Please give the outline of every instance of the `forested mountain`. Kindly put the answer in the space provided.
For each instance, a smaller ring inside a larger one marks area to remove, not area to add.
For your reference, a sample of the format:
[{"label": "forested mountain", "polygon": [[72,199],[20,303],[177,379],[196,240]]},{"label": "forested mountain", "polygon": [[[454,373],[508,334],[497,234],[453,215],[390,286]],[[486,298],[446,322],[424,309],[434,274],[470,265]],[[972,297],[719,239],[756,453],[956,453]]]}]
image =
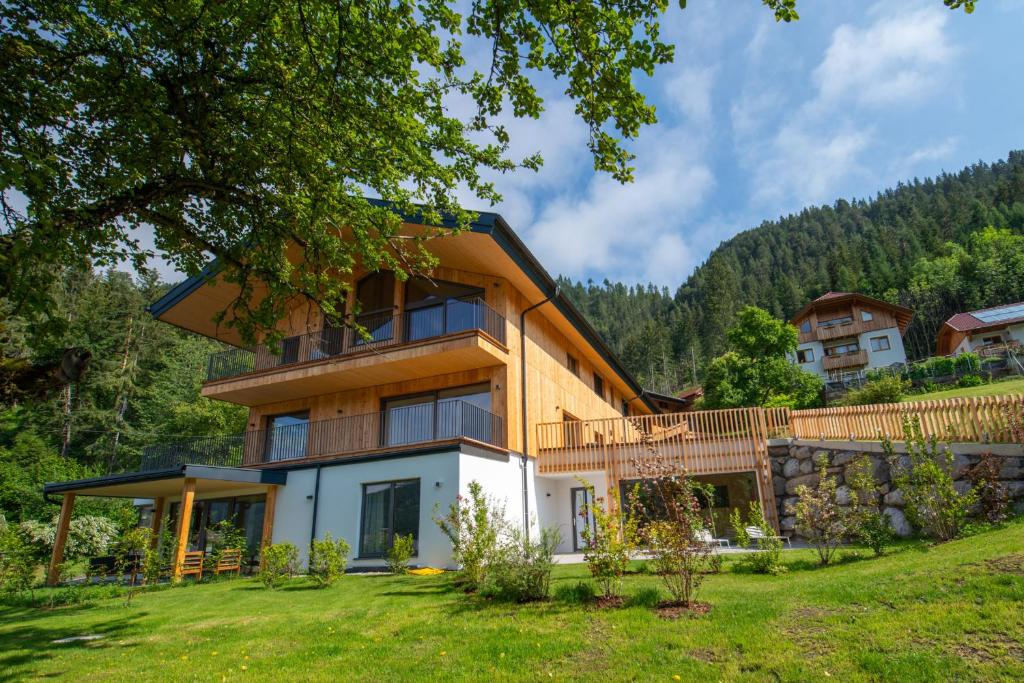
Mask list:
[{"label": "forested mountain", "polygon": [[[936,330],[953,312],[1024,299],[1024,175],[1024,152],[1014,151],[1003,162],[974,164],[959,172],[901,184],[867,200],[837,201],[834,205],[808,208],[798,214],[767,222],[723,242],[673,294],[668,290],[606,282],[599,284],[562,281],[562,285],[635,374],[648,386],[666,392],[693,382],[693,370],[723,351],[724,333],[741,307],[752,303],[786,319],[811,299],[829,290],[856,291],[912,307],[917,312],[906,339],[908,355],[921,358],[933,353]],[[1007,230],[981,234],[989,226]]]}]

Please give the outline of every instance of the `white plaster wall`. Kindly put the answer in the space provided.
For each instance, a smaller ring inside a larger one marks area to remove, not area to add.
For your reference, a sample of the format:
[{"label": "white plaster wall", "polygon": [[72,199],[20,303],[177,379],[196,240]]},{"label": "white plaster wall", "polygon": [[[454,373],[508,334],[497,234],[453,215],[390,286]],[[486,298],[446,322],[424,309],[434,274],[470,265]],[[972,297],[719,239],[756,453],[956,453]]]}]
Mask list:
[{"label": "white plaster wall", "polygon": [[[521,459],[518,454],[512,454],[499,459],[466,453],[462,453],[460,457],[458,487],[461,495],[468,495],[469,485],[473,480],[482,485],[485,494],[505,509],[505,515],[509,523],[522,526],[522,468]],[[532,459],[529,464],[528,477],[529,504],[531,515],[535,510],[534,504],[535,492],[532,483]]]},{"label": "white plaster wall", "polygon": [[[868,363],[866,369],[885,367],[898,363],[906,363],[906,356],[904,344],[898,328],[893,327],[862,333],[859,337],[859,347],[867,352]],[[890,349],[886,351],[872,351],[870,342],[872,338],[884,336],[889,337]]]},{"label": "white plaster wall", "polygon": [[805,371],[814,373],[827,380],[828,374],[823,365],[824,352],[822,343],[817,341],[803,343],[798,345],[798,350],[812,350],[814,355],[814,361],[809,363],[797,363],[795,354],[790,356],[790,362],[796,365]]},{"label": "white plaster wall", "polygon": [[[548,477],[540,476],[537,480],[539,498],[538,507],[541,512],[539,521],[542,526],[557,528],[561,536],[558,553],[573,553],[571,489],[586,485],[574,477]],[[607,497],[607,481],[604,472],[587,472],[580,474],[580,478],[594,487],[596,497]]]},{"label": "white plaster wall", "polygon": [[[411,563],[423,566],[452,567],[450,544],[433,521],[435,505],[444,510],[454,501],[459,491],[460,452],[451,452],[328,466],[322,467],[316,537],[321,538],[329,531],[335,538],[342,537],[351,545],[350,567],[381,566],[384,560],[378,558],[358,559],[363,484],[413,478],[420,478],[420,516],[418,553]],[[315,469],[289,471],[287,484],[279,490],[274,526],[274,542],[290,541],[299,547],[303,566],[306,561],[312,522],[312,500],[306,498],[314,493]]]},{"label": "white plaster wall", "polygon": [[1008,335],[1011,340],[1019,343],[1024,344],[1024,323],[1018,323],[1008,327]]}]

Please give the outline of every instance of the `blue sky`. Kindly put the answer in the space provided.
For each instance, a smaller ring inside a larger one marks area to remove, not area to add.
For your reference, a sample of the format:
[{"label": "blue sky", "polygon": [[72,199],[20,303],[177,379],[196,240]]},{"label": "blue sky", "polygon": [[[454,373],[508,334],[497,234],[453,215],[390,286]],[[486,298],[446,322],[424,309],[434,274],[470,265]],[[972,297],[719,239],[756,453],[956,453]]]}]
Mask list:
[{"label": "blue sky", "polygon": [[[505,200],[497,207],[551,272],[582,279],[652,282],[674,288],[724,239],[767,220],[840,198],[867,197],[904,179],[954,171],[974,161],[1003,159],[1009,149],[1024,148],[1024,52],[1020,44],[1024,20],[1024,0],[980,0],[973,15],[947,10],[940,0],[883,0],[874,4],[853,0],[802,0],[800,22],[779,25],[757,0],[691,0],[684,12],[673,2],[663,24],[663,37],[677,45],[675,61],[641,86],[657,107],[660,123],[644,130],[636,144],[636,182],[623,186],[592,170],[584,129],[556,83],[544,83],[547,111],[541,121],[512,121],[513,151],[523,154],[541,150],[547,164],[540,173],[524,172],[495,178]],[[465,197],[470,208],[485,208]]]}]

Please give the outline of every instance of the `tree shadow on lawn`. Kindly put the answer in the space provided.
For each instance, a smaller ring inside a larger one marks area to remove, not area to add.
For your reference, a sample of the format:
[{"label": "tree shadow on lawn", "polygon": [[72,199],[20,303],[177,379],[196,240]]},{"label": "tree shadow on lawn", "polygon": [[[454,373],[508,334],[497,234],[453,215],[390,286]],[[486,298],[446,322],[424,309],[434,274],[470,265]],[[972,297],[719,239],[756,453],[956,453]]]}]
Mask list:
[{"label": "tree shadow on lawn", "polygon": [[[149,613],[135,611],[121,617],[83,628],[75,625],[49,626],[44,623],[39,625],[19,626],[12,632],[0,638],[0,681],[24,680],[43,660],[63,659],[62,653],[79,648],[106,649],[112,646],[125,647],[135,647],[134,643],[130,645],[117,645],[118,639],[123,637],[137,621],[145,617]],[[38,621],[54,616],[67,615],[71,607],[47,611],[24,610],[25,614]],[[69,669],[45,673],[45,677],[62,677],[73,674]],[[52,641],[81,636],[102,636],[88,640],[74,640],[64,643],[56,643]]]}]

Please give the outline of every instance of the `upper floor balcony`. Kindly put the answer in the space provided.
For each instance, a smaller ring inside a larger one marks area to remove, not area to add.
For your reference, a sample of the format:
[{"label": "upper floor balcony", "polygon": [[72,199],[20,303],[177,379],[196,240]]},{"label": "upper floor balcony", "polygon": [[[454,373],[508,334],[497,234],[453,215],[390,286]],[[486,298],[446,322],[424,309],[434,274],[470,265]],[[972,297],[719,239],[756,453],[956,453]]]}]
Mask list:
[{"label": "upper floor balcony", "polygon": [[866,365],[868,361],[867,352],[863,349],[845,353],[830,355],[826,355],[822,360],[823,367],[826,371],[845,368],[858,367]]},{"label": "upper floor balcony", "polygon": [[449,299],[441,303],[397,313],[389,311],[356,317],[355,321],[361,329],[328,327],[311,333],[285,338],[275,350],[262,345],[249,349],[233,349],[212,355],[209,359],[203,395],[246,405],[253,405],[491,366],[506,362],[506,319],[480,298],[467,299]]},{"label": "upper floor balcony", "polygon": [[384,411],[325,420],[305,421],[228,436],[194,437],[153,445],[144,450],[138,471],[153,471],[171,469],[186,465],[205,465],[229,467],[283,465],[305,460],[321,460],[406,450],[427,445],[467,442],[500,448],[505,448],[507,437],[503,418],[466,401],[450,400],[397,407]]}]

